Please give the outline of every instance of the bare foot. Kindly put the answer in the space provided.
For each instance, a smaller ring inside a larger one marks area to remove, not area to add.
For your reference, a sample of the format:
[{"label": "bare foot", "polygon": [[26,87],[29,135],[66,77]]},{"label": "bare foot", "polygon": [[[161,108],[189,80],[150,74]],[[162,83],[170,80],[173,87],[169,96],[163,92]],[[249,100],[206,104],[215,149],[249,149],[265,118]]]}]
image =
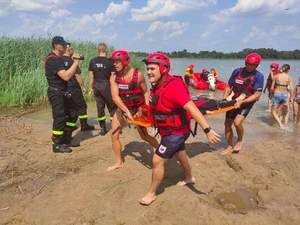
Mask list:
[{"label": "bare foot", "polygon": [[219,154],[224,155],[231,155],[233,151],[233,147],[231,146],[229,146]]},{"label": "bare foot", "polygon": [[142,205],[148,206],[153,202],[156,200],[156,195],[153,193],[147,193],[143,198],[139,200],[139,203]]},{"label": "bare foot", "polygon": [[109,172],[122,168],[123,168],[124,164],[122,163],[118,163],[114,164],[114,165],[107,168],[106,171]]},{"label": "bare foot", "polygon": [[240,149],[241,151],[242,146],[242,142],[240,141],[238,141],[233,148],[233,152],[231,153],[239,153]]},{"label": "bare foot", "polygon": [[182,181],[180,181],[175,185],[180,186],[184,186],[188,184],[194,184],[195,183],[195,179],[193,176],[192,178],[186,179]]}]

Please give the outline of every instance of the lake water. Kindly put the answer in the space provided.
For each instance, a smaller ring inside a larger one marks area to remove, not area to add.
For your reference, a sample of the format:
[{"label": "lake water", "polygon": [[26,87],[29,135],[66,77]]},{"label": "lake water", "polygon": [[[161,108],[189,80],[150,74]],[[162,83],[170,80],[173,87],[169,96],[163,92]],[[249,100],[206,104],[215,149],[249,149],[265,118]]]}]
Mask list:
[{"label": "lake water", "polygon": [[[299,145],[299,137],[300,129],[294,129],[291,121],[292,113],[290,113],[290,117],[289,130],[285,131],[280,130],[275,124],[269,112],[266,112],[267,106],[267,96],[265,93],[254,106],[247,118],[245,124],[247,134],[245,138],[248,142],[269,139],[280,138],[284,138],[289,140],[296,145]],[[199,71],[203,68],[209,69],[215,67],[223,81],[227,82],[233,70],[238,67],[242,67],[244,64],[244,60],[225,60],[203,59],[172,59],[172,67],[171,74],[183,74],[187,65],[191,64],[195,64],[195,71]],[[291,65],[291,69],[290,74],[295,78],[299,79],[300,73],[300,61],[294,60],[263,60],[262,64],[259,66],[258,70],[262,72],[266,79],[269,72],[269,67],[271,63],[275,62],[281,65],[286,63]],[[216,130],[222,134],[224,129],[224,114],[220,114],[215,116],[209,116],[208,121]],[[51,108],[47,107],[37,112],[27,115],[28,118],[34,119],[51,121]],[[209,91],[202,91],[196,90],[191,87],[190,90],[192,95],[205,95],[215,99],[222,99],[223,93],[222,91],[211,92]],[[88,103],[88,113],[90,116],[90,122],[97,124],[95,120],[96,114],[96,105],[94,101]]]}]

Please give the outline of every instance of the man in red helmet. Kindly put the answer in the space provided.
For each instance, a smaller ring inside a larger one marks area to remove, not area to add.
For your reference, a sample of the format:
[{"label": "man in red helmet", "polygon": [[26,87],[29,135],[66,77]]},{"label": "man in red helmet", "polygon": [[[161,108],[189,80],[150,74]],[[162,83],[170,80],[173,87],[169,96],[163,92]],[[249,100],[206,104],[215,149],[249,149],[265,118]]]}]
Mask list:
[{"label": "man in red helmet", "polygon": [[[112,119],[112,147],[114,151],[116,159],[116,163],[108,168],[107,171],[112,171],[119,168],[123,167],[123,160],[121,156],[121,150],[120,135],[121,129],[124,123],[126,123],[126,119],[131,120],[136,116],[140,108],[145,105],[149,103],[149,95],[144,77],[142,73],[137,69],[129,66],[130,60],[128,52],[124,50],[117,50],[112,53],[112,58],[115,68],[116,72],[110,78],[112,98],[118,108]],[[158,144],[157,140],[153,137],[149,135],[145,127],[137,126],[137,130],[141,138],[147,142],[153,147],[156,148]]]},{"label": "man in red helmet", "polygon": [[216,143],[220,141],[220,136],[210,128],[205,119],[190,97],[189,92],[182,79],[169,75],[170,67],[170,60],[166,55],[159,53],[151,53],[144,61],[147,66],[147,72],[148,78],[152,86],[150,97],[150,106],[153,123],[158,129],[161,139],[160,145],[156,149],[153,159],[152,183],[148,192],[139,202],[144,205],[150,205],[156,198],[156,191],[164,176],[164,166],[166,161],[174,156],[178,159],[184,170],[184,179],[177,184],[182,186],[195,181],[195,180],[192,176],[188,157],[185,151],[185,142],[189,136],[190,119],[187,115],[187,110],[191,115],[201,126],[208,139],[212,143]]},{"label": "man in red helmet", "polygon": [[[246,95],[245,99],[236,103],[236,109],[230,111],[226,113],[225,126],[225,135],[227,142],[228,146],[221,154],[225,155],[233,153],[237,153],[241,150],[244,133],[243,122],[249,113],[255,102],[259,100],[262,90],[263,90],[264,78],[263,74],[256,70],[261,61],[261,56],[255,52],[247,55],[245,59],[245,67],[235,69],[232,74],[229,80],[228,84],[229,84],[224,93],[224,98],[226,98],[233,92],[234,94],[233,99],[237,98],[242,94]],[[233,140],[233,134],[232,125],[234,125],[236,129],[237,135],[237,141],[234,145]]]}]

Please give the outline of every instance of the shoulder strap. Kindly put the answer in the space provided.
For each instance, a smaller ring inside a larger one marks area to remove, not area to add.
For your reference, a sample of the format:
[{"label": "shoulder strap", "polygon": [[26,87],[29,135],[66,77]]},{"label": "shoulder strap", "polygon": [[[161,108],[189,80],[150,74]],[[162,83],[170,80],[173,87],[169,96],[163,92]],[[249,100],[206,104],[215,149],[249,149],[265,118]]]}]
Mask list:
[{"label": "shoulder strap", "polygon": [[60,57],[58,56],[51,52],[52,53],[49,53],[46,57],[44,61],[45,65],[46,65],[48,61],[52,58],[56,58]]}]

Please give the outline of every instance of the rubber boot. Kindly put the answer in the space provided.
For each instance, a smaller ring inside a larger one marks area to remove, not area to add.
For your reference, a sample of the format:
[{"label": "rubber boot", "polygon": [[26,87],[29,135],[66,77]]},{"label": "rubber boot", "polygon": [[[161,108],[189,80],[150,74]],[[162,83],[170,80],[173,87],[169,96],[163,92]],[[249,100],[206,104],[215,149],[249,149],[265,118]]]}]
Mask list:
[{"label": "rubber boot", "polygon": [[90,131],[95,129],[94,126],[88,124],[87,122],[87,118],[82,118],[84,119],[80,119],[81,127],[81,131]]},{"label": "rubber boot", "polygon": [[107,133],[106,122],[104,121],[99,121],[100,129],[100,135],[103,136]]},{"label": "rubber boot", "polygon": [[73,129],[71,128],[65,128],[64,135],[64,141],[63,139],[64,144],[68,146],[69,147],[79,147],[80,145],[81,144],[77,142],[76,144],[73,140],[72,142],[72,135]]},{"label": "rubber boot", "polygon": [[71,153],[72,151],[72,149],[67,146],[67,145],[63,143],[63,136],[61,136],[53,135],[52,138],[53,143],[52,148],[53,152],[56,153]]}]

